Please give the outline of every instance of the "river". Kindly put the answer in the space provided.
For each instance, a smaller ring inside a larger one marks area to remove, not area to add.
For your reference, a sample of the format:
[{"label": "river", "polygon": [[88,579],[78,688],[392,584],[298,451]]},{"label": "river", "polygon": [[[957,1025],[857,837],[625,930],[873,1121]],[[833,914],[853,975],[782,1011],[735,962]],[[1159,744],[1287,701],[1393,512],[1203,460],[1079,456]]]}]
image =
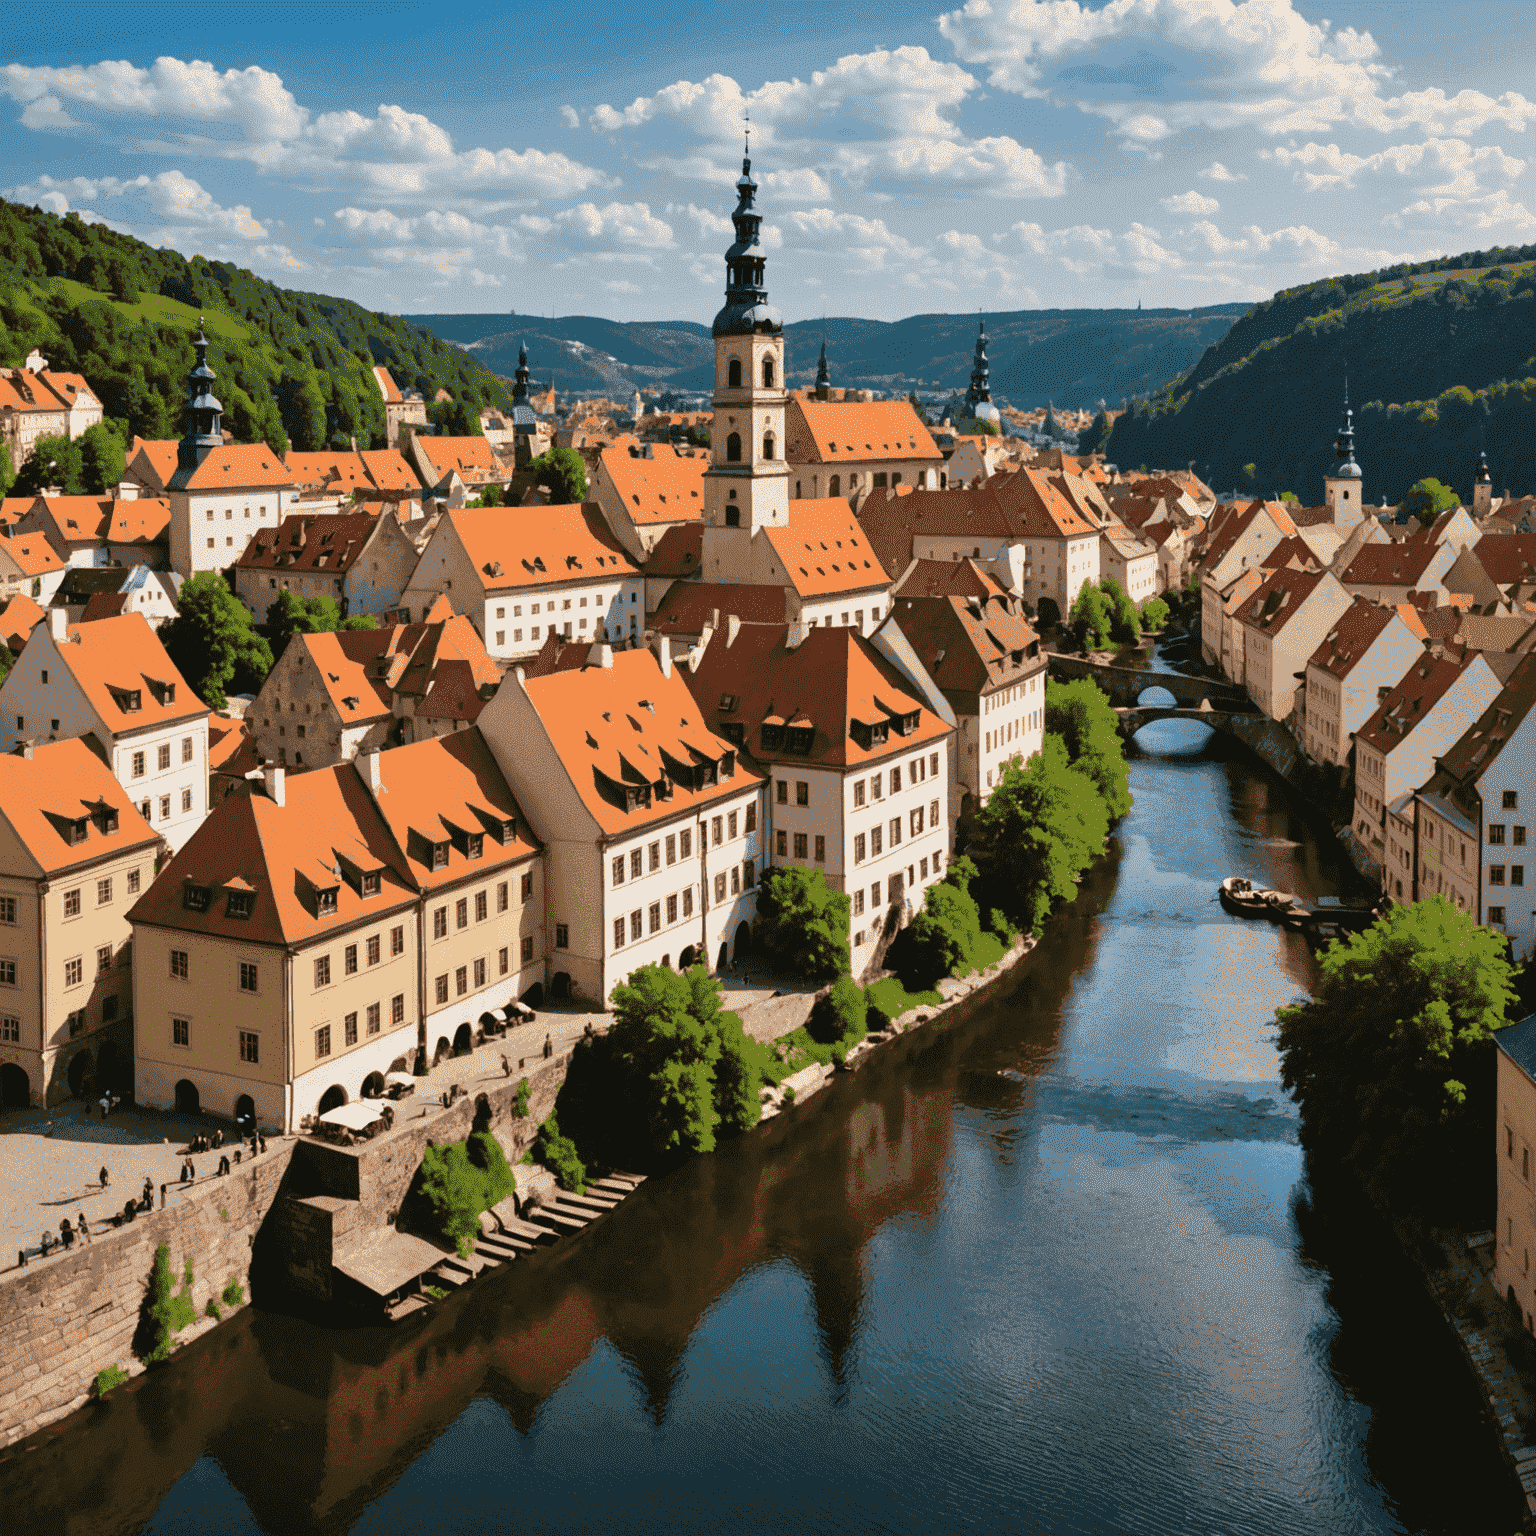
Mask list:
[{"label": "river", "polygon": [[1303,1533],[1512,1531],[1522,1508],[1447,1332],[1380,1237],[1308,1204],[1294,1111],[1279,1089],[1271,1014],[1308,987],[1312,962],[1299,937],[1225,916],[1212,894],[1230,872],[1313,897],[1338,891],[1346,869],[1290,809],[1279,781],[1185,722],[1146,729],[1131,768],[1135,804],[1107,857],[1013,976],[933,1028],[902,1039],[789,1116],[644,1188],[597,1228],[452,1297],[418,1328],[335,1332],[254,1308],[102,1407],[0,1460],[6,1529],[69,1532],[459,1533],[494,1529],[923,1532],[940,1528],[1093,1533]]}]

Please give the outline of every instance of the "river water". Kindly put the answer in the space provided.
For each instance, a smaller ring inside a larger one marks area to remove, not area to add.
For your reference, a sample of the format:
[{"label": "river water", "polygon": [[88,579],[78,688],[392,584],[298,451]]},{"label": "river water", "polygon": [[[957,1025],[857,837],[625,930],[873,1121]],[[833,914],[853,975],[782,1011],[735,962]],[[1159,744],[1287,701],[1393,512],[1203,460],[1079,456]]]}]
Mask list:
[{"label": "river water", "polygon": [[1230,872],[1313,897],[1338,892],[1346,871],[1290,810],[1279,782],[1185,722],[1146,729],[1131,770],[1135,805],[1108,857],[1014,975],[934,1028],[902,1039],[783,1119],[644,1188],[595,1230],[477,1283],[414,1328],[338,1332],[253,1309],[87,1416],[0,1461],[0,1508],[11,1531],[460,1533],[528,1526],[542,1530],[929,1532],[941,1528],[1094,1533],[1304,1533],[1512,1531],[1521,1508],[1446,1332],[1385,1244],[1357,1222],[1309,1206],[1293,1110],[1278,1088],[1272,1010],[1307,989],[1311,960],[1299,937],[1225,916],[1212,895]]}]

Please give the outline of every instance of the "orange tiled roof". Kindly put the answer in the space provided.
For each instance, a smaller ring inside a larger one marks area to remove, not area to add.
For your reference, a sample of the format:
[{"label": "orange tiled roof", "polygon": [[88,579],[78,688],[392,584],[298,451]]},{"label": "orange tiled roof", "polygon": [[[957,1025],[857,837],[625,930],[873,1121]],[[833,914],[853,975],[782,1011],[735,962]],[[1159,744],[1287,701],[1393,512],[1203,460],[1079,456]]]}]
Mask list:
[{"label": "orange tiled roof", "polygon": [[890,594],[894,604],[896,599],[942,598],[955,597],[963,599],[975,597],[985,601],[1006,596],[1006,588],[973,558],[956,561],[914,559],[893,585]]},{"label": "orange tiled roof", "polygon": [[360,450],[360,456],[374,485],[381,492],[395,491],[417,493],[422,489],[419,477],[406,457],[396,449]]},{"label": "orange tiled roof", "polygon": [[178,440],[146,440],[136,436],[126,456],[127,467],[131,470],[141,458],[140,470],[155,488],[164,490],[177,469]]},{"label": "orange tiled roof", "polygon": [[[525,679],[528,697],[583,804],[605,833],[627,833],[652,822],[699,810],[725,796],[738,794],[759,782],[759,775],[737,764],[734,746],[710,732],[679,667],[664,677],[655,654],[648,650],[613,651],[611,668],[593,663]],[[626,786],[650,797],[627,810],[622,800]],[[655,787],[664,780],[672,787],[669,797],[661,798]],[[715,765],[716,783],[705,782],[709,764]],[[734,775],[725,776],[723,764],[734,764]]]},{"label": "orange tiled roof", "polygon": [[[115,852],[157,845],[161,839],[135,809],[127,793],[99,757],[77,738],[37,745],[30,760],[20,753],[0,755],[0,821],[7,822],[42,874],[51,875]],[[107,809],[117,816],[116,832],[105,831]]]},{"label": "orange tiled roof", "polygon": [[0,607],[0,642],[17,654],[21,651],[35,626],[46,618],[46,611],[25,594],[18,594]]},{"label": "orange tiled roof", "polygon": [[1050,471],[1025,467],[989,482],[988,489],[995,490],[999,503],[1015,522],[1014,536],[1029,538],[1070,538],[1097,533],[1097,526],[1080,513],[1053,482]]},{"label": "orange tiled roof", "polygon": [[401,401],[402,397],[398,388],[391,374],[387,368],[380,366],[374,366],[373,373],[384,400],[392,403]]},{"label": "orange tiled roof", "polygon": [[704,473],[708,466],[707,458],[681,455],[668,445],[652,445],[653,457],[633,456],[622,448],[604,448],[599,459],[632,522],[640,526],[702,519]]},{"label": "orange tiled roof", "polygon": [[118,499],[111,503],[111,515],[105,535],[109,543],[134,544],[164,543],[168,541],[170,514],[169,500],[164,497]]},{"label": "orange tiled roof", "polygon": [[18,534],[8,527],[0,531],[0,551],[7,555],[25,576],[32,577],[63,568],[65,563],[56,553],[42,533]]},{"label": "orange tiled roof", "polygon": [[326,492],[348,495],[355,490],[372,491],[375,487],[360,452],[347,451],[302,452],[290,451],[283,456],[283,463],[295,483],[301,490]]},{"label": "orange tiled roof", "polygon": [[629,554],[615,541],[595,503],[583,505],[553,505],[527,511],[502,508],[464,508],[446,513],[486,590],[505,590],[567,581],[605,579],[637,574],[638,569]]},{"label": "orange tiled roof", "polygon": [[482,436],[450,437],[419,436],[413,440],[425,457],[435,477],[432,483],[438,484],[456,470],[467,485],[478,485],[490,480],[504,480],[508,473],[497,458],[489,441]]},{"label": "orange tiled roof", "polygon": [[697,575],[702,569],[702,523],[690,523],[669,527],[658,540],[642,567],[646,576],[680,578]]},{"label": "orange tiled roof", "polygon": [[177,670],[145,617],[135,613],[112,617],[88,624],[68,626],[68,643],[58,646],[59,661],[68,669],[103,722],[113,731],[141,730],[149,726],[204,717],[210,713]]},{"label": "orange tiled roof", "polygon": [[216,491],[225,487],[246,489],[290,487],[295,479],[272,449],[263,443],[252,445],[226,444],[211,451],[186,479],[185,489],[197,491]]},{"label": "orange tiled roof", "polygon": [[49,369],[43,371],[39,376],[51,391],[68,407],[73,407],[82,394],[95,403],[100,404],[84,377],[78,374],[57,371]]},{"label": "orange tiled roof", "polygon": [[790,501],[788,527],[766,527],[763,532],[800,597],[826,596],[887,586],[890,578],[844,498]]},{"label": "orange tiled roof", "polygon": [[367,514],[351,513],[325,515],[296,513],[287,515],[276,530],[259,530],[248,543],[236,565],[238,569],[291,571],[340,576],[350,570],[377,526],[375,519]]},{"label": "orange tiled roof", "polygon": [[926,461],[941,465],[944,456],[908,401],[856,403],[810,401],[792,398],[787,406],[785,458],[795,463],[858,464],[869,461]]},{"label": "orange tiled roof", "polygon": [[60,413],[66,410],[66,403],[50,391],[39,378],[22,369],[0,372],[0,409],[8,408],[21,413]]}]

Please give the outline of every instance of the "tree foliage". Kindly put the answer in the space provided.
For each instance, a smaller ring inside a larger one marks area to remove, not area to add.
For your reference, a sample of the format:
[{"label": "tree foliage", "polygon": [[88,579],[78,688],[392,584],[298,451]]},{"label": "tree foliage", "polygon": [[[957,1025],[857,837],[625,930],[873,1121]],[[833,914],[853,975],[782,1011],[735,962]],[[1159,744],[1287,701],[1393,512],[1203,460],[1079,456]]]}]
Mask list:
[{"label": "tree foliage", "polygon": [[822,1044],[841,1042],[852,1044],[863,1038],[867,1029],[868,1000],[865,990],[849,977],[841,977],[834,981],[827,994],[817,1001],[806,1024],[807,1031],[813,1040]]},{"label": "tree foliage", "polygon": [[1441,513],[1458,505],[1461,499],[1452,488],[1431,477],[1426,477],[1415,482],[1399,507],[1399,519],[1404,520],[1410,516],[1417,518],[1421,524],[1431,521]]},{"label": "tree foliage", "polygon": [[1101,580],[1100,589],[1109,603],[1111,618],[1111,639],[1117,642],[1134,644],[1139,641],[1141,632],[1141,620],[1138,610],[1116,578],[1109,577]]},{"label": "tree foliage", "polygon": [[135,1351],[146,1364],[160,1363],[169,1357],[174,1334],[194,1322],[196,1315],[191,1296],[194,1274],[191,1258],[185,1260],[182,1288],[177,1291],[170,1261],[169,1245],[162,1243],[156,1249],[147,1293],[135,1342]]},{"label": "tree foliage", "polygon": [[1145,601],[1140,610],[1140,618],[1144,631],[1160,631],[1167,625],[1170,615],[1169,605],[1161,597],[1153,597]]},{"label": "tree foliage", "polygon": [[[534,1142],[533,1151],[535,1158],[553,1172],[560,1187],[572,1193],[581,1194],[585,1192],[587,1171],[574,1141],[561,1132],[556,1113],[552,1111],[540,1127]],[[519,1104],[526,1114],[526,1099],[523,1092],[527,1081],[525,1078],[519,1092]]]},{"label": "tree foliage", "polygon": [[1045,730],[1060,737],[1072,766],[1088,776],[1099,790],[1111,821],[1120,820],[1131,808],[1128,771],[1113,710],[1104,694],[1089,678],[1080,678],[1064,684],[1048,679],[1045,704]]},{"label": "tree foliage", "polygon": [[180,590],[177,617],[160,627],[159,636],[173,663],[204,703],[215,709],[224,709],[232,683],[236,692],[255,691],[271,669],[273,658],[268,642],[256,632],[251,616],[218,572],[204,572],[190,578]]},{"label": "tree foliage", "polygon": [[100,496],[111,495],[124,476],[126,468],[126,455],[122,439],[109,423],[101,422],[86,429],[79,440],[82,463],[82,482],[85,494]]},{"label": "tree foliage", "polygon": [[553,447],[544,454],[532,460],[529,467],[534,473],[536,484],[550,488],[552,502],[558,504],[572,504],[584,502],[587,497],[586,463],[575,449],[563,447]]},{"label": "tree foliage", "polygon": [[81,444],[62,436],[39,437],[34,443],[32,452],[20,469],[15,480],[14,494],[18,496],[37,496],[52,488],[65,495],[85,495],[84,464]]},{"label": "tree foliage", "polygon": [[478,1216],[507,1198],[515,1190],[515,1179],[499,1144],[488,1131],[479,1131],[462,1141],[441,1146],[429,1141],[424,1151],[420,1174],[420,1193],[432,1213],[435,1226],[442,1236],[455,1244],[461,1257],[470,1255],[480,1232]]},{"label": "tree foliage", "polygon": [[1070,609],[1067,623],[1083,651],[1103,649],[1111,643],[1114,620],[1113,606],[1103,591],[1091,584],[1085,583]]},{"label": "tree foliage", "polygon": [[1480,1166],[1492,1142],[1492,1034],[1506,1023],[1506,1008],[1516,998],[1503,939],[1441,895],[1388,910],[1366,931],[1329,946],[1320,958],[1313,998],[1277,1011],[1283,1082],[1302,1106],[1304,1142],[1324,1163],[1351,1171],[1377,1196],[1421,1205]]},{"label": "tree foliage", "polygon": [[969,852],[977,866],[984,898],[1014,921],[1038,934],[1054,902],[1068,900],[1075,894],[1077,878],[1102,851],[1111,823],[1105,802],[1092,778],[1073,767],[1061,737],[1047,732],[1042,751],[1022,767],[1009,767],[973,821]]},{"label": "tree foliage", "polygon": [[851,959],[848,938],[851,904],[847,895],[828,889],[822,871],[789,866],[775,866],[763,872],[757,904],[757,937],[760,945],[779,968],[820,982],[848,972]]}]

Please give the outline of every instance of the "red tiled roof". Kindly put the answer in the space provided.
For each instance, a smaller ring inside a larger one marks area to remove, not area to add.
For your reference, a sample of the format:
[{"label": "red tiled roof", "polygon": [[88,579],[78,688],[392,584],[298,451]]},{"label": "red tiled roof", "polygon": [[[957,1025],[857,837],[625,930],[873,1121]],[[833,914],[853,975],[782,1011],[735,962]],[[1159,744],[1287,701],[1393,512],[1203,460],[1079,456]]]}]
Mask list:
[{"label": "red tiled roof", "polygon": [[1501,587],[1507,587],[1520,580],[1536,576],[1536,534],[1509,533],[1505,534],[1485,534],[1471,551],[1492,581]]},{"label": "red tiled roof", "polygon": [[1386,694],[1375,712],[1357,734],[1360,739],[1385,754],[1390,753],[1400,741],[1406,738],[1459,678],[1476,653],[1467,653],[1458,660],[1424,657]]},{"label": "red tiled roof", "polygon": [[652,457],[632,456],[624,449],[611,447],[602,450],[600,461],[633,524],[641,526],[702,519],[703,502],[703,475],[709,464],[706,457],[681,455],[668,445],[651,445]]},{"label": "red tiled roof", "polygon": [[1048,471],[1022,468],[1012,474],[989,482],[989,489],[995,489],[1000,503],[1018,521],[1021,536],[1034,538],[1067,538],[1095,533],[1098,525],[1088,521],[1056,487]]},{"label": "red tiled roof", "polygon": [[898,597],[893,592],[892,615],[936,685],[947,694],[980,695],[1043,669],[1047,663],[1039,651],[1039,635],[1024,617],[1012,613],[1001,595],[971,603],[962,595]]},{"label": "red tiled roof", "polygon": [[858,403],[807,401],[792,397],[787,406],[784,457],[792,463],[857,464],[872,461],[930,461],[935,465],[943,463],[943,454],[908,401]]},{"label": "red tiled roof", "polygon": [[89,624],[120,615],[124,612],[128,600],[126,594],[119,592],[101,592],[90,595],[85,605],[78,622],[82,624]]},{"label": "red tiled roof", "polygon": [[983,601],[1007,595],[1004,587],[978,562],[969,557],[958,561],[914,559],[891,588],[891,598],[979,598]]},{"label": "red tiled roof", "polygon": [[1358,596],[1310,657],[1307,665],[1318,667],[1339,679],[1345,679],[1397,615],[1396,608],[1378,605]]},{"label": "red tiled roof", "polygon": [[1000,502],[992,485],[974,489],[954,488],[901,497],[889,492],[871,494],[861,505],[858,519],[883,567],[894,579],[912,562],[915,537],[991,540],[1012,538],[1016,525]]},{"label": "red tiled roof", "polygon": [[1536,704],[1536,651],[1522,657],[1503,688],[1480,718],[1440,760],[1443,769],[1458,780],[1481,776],[1491,765]]},{"label": "red tiled roof", "polygon": [[866,534],[842,497],[790,501],[788,527],[768,526],[763,531],[796,591],[801,597],[826,596],[888,586],[889,576],[871,547]]},{"label": "red tiled roof", "polygon": [[1288,567],[1274,571],[1243,605],[1241,615],[1244,624],[1273,635],[1282,631],[1326,576],[1326,572],[1303,572]]},{"label": "red tiled roof", "polygon": [[1416,587],[1429,565],[1439,555],[1439,546],[1426,542],[1407,541],[1400,543],[1368,544],[1360,548],[1341,578],[1347,585],[1375,585]]},{"label": "red tiled roof", "polygon": [[734,615],[743,622],[781,624],[786,621],[786,593],[783,587],[742,584],[677,581],[667,590],[651,617],[651,626],[663,634],[699,635],[717,613],[722,625],[728,615]]},{"label": "red tiled roof", "polygon": [[702,522],[671,526],[663,533],[651,551],[642,568],[647,577],[669,577],[679,578],[696,575],[702,570]]},{"label": "red tiled roof", "polygon": [[1297,535],[1283,539],[1258,562],[1260,568],[1267,571],[1291,564],[1293,560],[1299,562],[1300,569],[1319,569],[1323,566],[1309,545]]},{"label": "red tiled roof", "polygon": [[596,503],[581,505],[555,505],[526,510],[499,508],[465,508],[445,513],[487,590],[506,590],[576,580],[614,579],[638,573],[638,567],[609,531]]},{"label": "red tiled roof", "polygon": [[339,576],[349,571],[378,525],[373,517],[359,513],[332,514],[292,513],[284,517],[278,529],[257,530],[236,563],[236,569],[288,571]]}]

